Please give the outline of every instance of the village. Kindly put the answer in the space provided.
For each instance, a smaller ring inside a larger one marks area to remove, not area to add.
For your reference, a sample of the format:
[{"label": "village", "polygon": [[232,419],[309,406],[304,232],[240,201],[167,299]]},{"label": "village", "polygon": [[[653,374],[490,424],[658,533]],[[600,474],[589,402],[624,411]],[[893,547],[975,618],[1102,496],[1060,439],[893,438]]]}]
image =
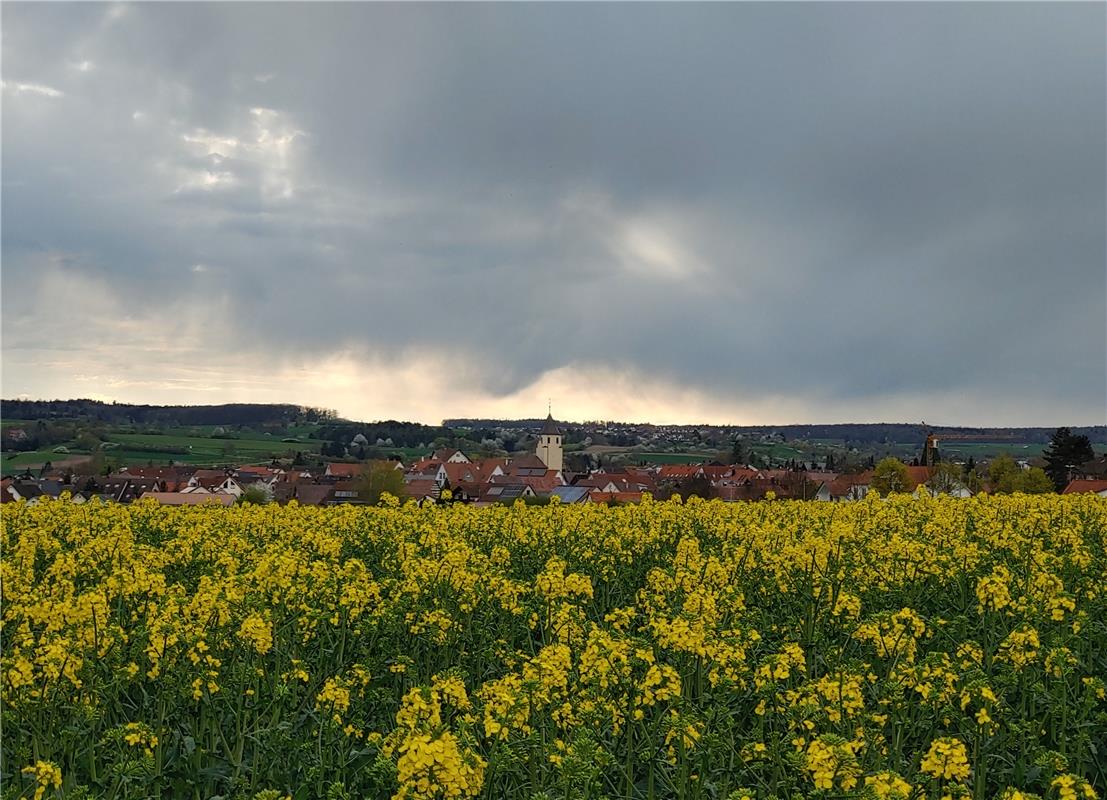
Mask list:
[{"label": "village", "polygon": [[[928,436],[919,458],[909,465],[895,461],[891,485],[878,467],[847,473],[799,466],[771,469],[714,460],[696,464],[620,465],[575,472],[566,468],[562,429],[550,414],[538,432],[534,452],[506,457],[473,458],[457,448],[441,448],[406,465],[398,459],[351,463],[332,461],[317,467],[274,462],[215,468],[174,465],[129,465],[107,475],[83,476],[61,468],[3,478],[0,482],[0,503],[24,500],[31,504],[66,497],[75,504],[94,501],[122,503],[148,499],[164,505],[232,505],[238,502],[296,503],[304,506],[375,505],[386,494],[421,504],[463,503],[481,506],[508,503],[594,503],[614,505],[638,503],[648,496],[662,501],[676,495],[733,502],[782,499],[844,503],[863,499],[871,489],[942,494],[965,498],[975,494],[1028,489],[1021,485],[1004,490],[997,479],[973,482],[940,462],[937,437]],[[1102,457],[1076,467],[1062,493],[1091,492],[1107,498],[1107,461]],[[1024,473],[1035,469],[1012,461],[1012,468]]]}]

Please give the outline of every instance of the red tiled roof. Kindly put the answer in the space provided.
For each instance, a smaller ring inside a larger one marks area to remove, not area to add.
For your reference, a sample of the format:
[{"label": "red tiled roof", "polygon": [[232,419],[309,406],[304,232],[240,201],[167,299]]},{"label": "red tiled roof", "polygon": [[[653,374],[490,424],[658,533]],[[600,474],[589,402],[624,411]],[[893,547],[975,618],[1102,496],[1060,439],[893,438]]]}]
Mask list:
[{"label": "red tiled roof", "polygon": [[267,477],[273,474],[277,471],[272,468],[267,466],[251,465],[247,465],[236,468],[238,473],[249,474],[253,474]]},{"label": "red tiled roof", "polygon": [[613,475],[603,474],[594,474],[587,477],[581,478],[576,481],[575,485],[595,489],[601,489],[605,487],[610,483],[615,483]]},{"label": "red tiled roof", "polygon": [[595,503],[606,503],[612,501],[619,503],[637,503],[642,501],[643,497],[643,492],[603,492],[595,491],[590,493],[591,500]]},{"label": "red tiled roof", "polygon": [[518,470],[533,469],[546,469],[546,464],[535,454],[526,454],[510,461],[505,471],[511,474],[515,474]]},{"label": "red tiled roof", "polygon": [[316,506],[321,505],[333,497],[334,486],[330,485],[306,484],[298,484],[294,486],[294,492],[291,499],[295,499],[299,504]]},{"label": "red tiled roof", "polygon": [[362,475],[365,470],[365,465],[358,463],[353,464],[332,462],[327,465],[326,470],[326,474],[333,477],[356,477]]},{"label": "red tiled roof", "polygon": [[906,466],[909,484],[909,488],[913,490],[919,485],[925,483],[930,479],[931,473],[931,468],[924,466]]},{"label": "red tiled roof", "polygon": [[1090,492],[1099,494],[1107,491],[1107,480],[1099,479],[1077,479],[1070,482],[1061,493],[1066,494],[1085,493]]},{"label": "red tiled roof", "polygon": [[658,472],[658,477],[664,479],[692,477],[698,474],[703,467],[700,465],[669,464],[661,466]]},{"label": "red tiled roof", "polygon": [[409,474],[427,474],[432,475],[436,474],[442,462],[435,459],[420,459],[411,465],[406,472]]},{"label": "red tiled roof", "polygon": [[521,484],[529,486],[536,494],[544,495],[550,493],[555,487],[564,485],[563,481],[558,476],[558,472],[554,470],[546,470],[542,475],[501,475],[493,476],[487,483],[491,485],[514,485]]},{"label": "red tiled roof", "polygon": [[438,491],[437,483],[432,479],[422,479],[405,482],[403,492],[405,496],[418,500],[428,497],[437,497]]},{"label": "red tiled roof", "polygon": [[[209,490],[213,489],[220,486],[230,477],[222,473],[217,476],[206,477],[202,477],[198,475],[192,476],[195,480],[195,484]],[[232,482],[237,483],[231,477]]]},{"label": "red tiled roof", "polygon": [[573,485],[597,489],[602,489],[611,484],[615,486],[617,491],[643,491],[656,492],[657,488],[656,480],[651,472],[645,470],[628,468],[626,471],[596,472],[586,476],[576,478]]},{"label": "red tiled roof", "polygon": [[842,475],[827,483],[828,490],[832,497],[844,497],[849,495],[854,488],[859,486],[863,487],[869,485],[871,479],[862,475]]},{"label": "red tiled roof", "polygon": [[487,482],[497,467],[505,474],[508,470],[509,458],[487,458],[476,461],[474,464],[479,470],[481,476],[480,481]]},{"label": "red tiled roof", "polygon": [[464,482],[477,483],[482,482],[482,475],[481,470],[477,465],[470,463],[443,462],[441,467],[445,470],[447,478],[451,486]]}]

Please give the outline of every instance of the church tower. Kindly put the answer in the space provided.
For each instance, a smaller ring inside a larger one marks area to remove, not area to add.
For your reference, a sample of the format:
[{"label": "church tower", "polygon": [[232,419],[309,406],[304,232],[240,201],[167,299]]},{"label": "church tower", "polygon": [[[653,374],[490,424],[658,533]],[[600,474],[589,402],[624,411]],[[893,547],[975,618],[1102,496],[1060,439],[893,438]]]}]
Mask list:
[{"label": "church tower", "polygon": [[536,454],[549,470],[561,471],[563,467],[562,433],[553,419],[551,413],[547,418],[539,434]]}]

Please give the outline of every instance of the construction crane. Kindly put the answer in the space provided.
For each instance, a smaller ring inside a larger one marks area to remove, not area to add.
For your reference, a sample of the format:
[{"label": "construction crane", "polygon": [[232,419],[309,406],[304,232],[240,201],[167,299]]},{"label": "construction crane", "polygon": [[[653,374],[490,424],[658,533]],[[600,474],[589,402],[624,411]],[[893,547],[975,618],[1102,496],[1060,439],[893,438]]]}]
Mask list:
[{"label": "construction crane", "polygon": [[922,462],[923,466],[934,466],[938,461],[938,440],[947,441],[990,443],[1000,441],[1013,440],[1014,436],[1011,432],[995,433],[969,433],[954,431],[944,432],[935,430],[923,421],[921,427],[926,435]]}]

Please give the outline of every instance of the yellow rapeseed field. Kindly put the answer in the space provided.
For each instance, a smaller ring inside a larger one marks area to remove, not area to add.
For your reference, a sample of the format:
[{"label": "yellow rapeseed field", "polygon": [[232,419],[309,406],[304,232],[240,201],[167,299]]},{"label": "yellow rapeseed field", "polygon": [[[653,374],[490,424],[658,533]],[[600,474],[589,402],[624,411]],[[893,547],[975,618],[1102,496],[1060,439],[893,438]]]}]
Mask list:
[{"label": "yellow rapeseed field", "polygon": [[639,506],[402,507],[394,501],[379,508],[270,506],[167,508],[154,505],[8,504],[2,514],[3,687],[2,788],[4,798],[511,798],[934,798],[1093,800],[1107,785],[1107,503],[1093,496],[1007,496],[961,500],[873,496],[852,504],[647,501]]}]

